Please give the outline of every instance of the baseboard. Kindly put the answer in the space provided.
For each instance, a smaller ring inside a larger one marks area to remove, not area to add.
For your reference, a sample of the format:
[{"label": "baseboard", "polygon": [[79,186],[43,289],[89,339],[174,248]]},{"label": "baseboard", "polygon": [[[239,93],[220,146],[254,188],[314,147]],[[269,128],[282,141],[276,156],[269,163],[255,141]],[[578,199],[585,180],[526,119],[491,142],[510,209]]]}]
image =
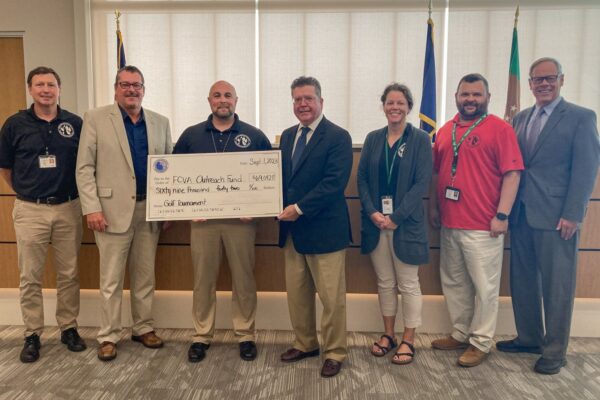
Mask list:
[{"label": "baseboard", "polygon": [[[192,302],[192,291],[157,291],[155,295],[154,310],[155,324],[156,328],[192,328],[191,316]],[[347,294],[348,331],[380,332],[383,327],[376,294]],[[258,296],[258,306],[256,323],[257,329],[291,330],[287,306],[286,292],[261,292]],[[600,337],[600,299],[576,299],[571,334],[578,337]],[[423,324],[419,331],[429,333],[447,333],[451,328],[443,296],[423,296]],[[22,325],[19,303],[18,289],[0,289],[0,325]],[[99,326],[99,290],[82,290],[80,316],[78,321],[81,326]],[[500,301],[496,334],[501,335],[509,335],[515,332],[511,301],[510,297],[501,297]],[[217,292],[217,316],[216,325],[218,329],[231,329],[231,292]],[[49,326],[57,325],[54,318],[56,303],[56,289],[44,289],[45,324]],[[123,302],[123,326],[131,326],[129,291],[124,291]],[[319,304],[317,312],[319,319],[321,310]]]}]

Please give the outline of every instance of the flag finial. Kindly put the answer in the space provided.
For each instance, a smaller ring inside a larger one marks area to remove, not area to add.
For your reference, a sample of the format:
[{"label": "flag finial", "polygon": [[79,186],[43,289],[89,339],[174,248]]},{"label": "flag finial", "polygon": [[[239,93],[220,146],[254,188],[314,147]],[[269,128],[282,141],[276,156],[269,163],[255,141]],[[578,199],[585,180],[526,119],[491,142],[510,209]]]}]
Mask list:
[{"label": "flag finial", "polygon": [[429,19],[431,19],[432,11],[432,0],[429,0],[428,11],[429,15]]},{"label": "flag finial", "polygon": [[120,30],[120,23],[119,19],[121,16],[121,14],[119,10],[115,10],[115,15],[117,30]]},{"label": "flag finial", "polygon": [[518,5],[515,12],[514,27],[516,28],[518,23],[519,11],[519,5]]}]

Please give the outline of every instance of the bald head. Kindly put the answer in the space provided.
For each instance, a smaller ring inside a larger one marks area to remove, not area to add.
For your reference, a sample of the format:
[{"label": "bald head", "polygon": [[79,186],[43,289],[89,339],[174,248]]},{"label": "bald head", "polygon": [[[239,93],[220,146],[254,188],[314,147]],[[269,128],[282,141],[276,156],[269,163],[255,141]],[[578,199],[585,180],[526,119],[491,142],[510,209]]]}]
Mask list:
[{"label": "bald head", "polygon": [[238,99],[235,89],[229,82],[223,81],[216,81],[211,87],[209,92],[208,101],[214,118],[217,118],[221,120],[226,120],[233,119]]}]

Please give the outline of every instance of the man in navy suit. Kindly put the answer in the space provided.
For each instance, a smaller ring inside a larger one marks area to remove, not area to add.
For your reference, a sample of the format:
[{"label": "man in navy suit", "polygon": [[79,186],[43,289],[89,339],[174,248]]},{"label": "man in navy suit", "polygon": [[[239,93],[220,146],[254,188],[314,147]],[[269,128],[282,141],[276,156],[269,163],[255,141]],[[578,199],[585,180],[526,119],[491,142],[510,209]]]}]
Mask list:
[{"label": "man in navy suit", "polygon": [[322,377],[331,377],[337,375],[347,354],[345,294],[345,250],[351,240],[350,225],[344,191],[349,178],[352,165],[352,143],[349,133],[326,119],[322,114],[323,101],[320,84],[315,78],[302,76],[291,84],[294,112],[300,123],[284,131],[281,138],[284,209],[278,217],[280,221],[279,246],[284,248],[288,302],[291,322],[296,336],[293,346],[280,356],[283,362],[294,362],[308,357],[319,356],[320,350],[316,329],[315,288],[323,305],[323,312],[321,321],[322,349],[325,360],[321,372]]},{"label": "man in navy suit", "polygon": [[536,101],[535,106],[516,114],[513,122],[525,163],[518,194],[511,218],[511,291],[517,334],[515,339],[496,343],[498,350],[508,352],[523,352],[541,354],[534,367],[535,372],[556,375],[565,364],[575,292],[579,227],[584,217],[597,175],[600,153],[600,146],[595,112],[567,102],[559,94],[565,78],[560,63],[552,58],[540,58],[531,65],[529,84]]}]

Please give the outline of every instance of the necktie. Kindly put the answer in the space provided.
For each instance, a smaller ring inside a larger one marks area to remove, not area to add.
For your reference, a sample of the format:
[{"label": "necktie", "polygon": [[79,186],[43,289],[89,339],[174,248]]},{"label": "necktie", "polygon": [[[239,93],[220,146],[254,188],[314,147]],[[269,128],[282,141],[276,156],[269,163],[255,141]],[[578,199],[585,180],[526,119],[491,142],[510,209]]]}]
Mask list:
[{"label": "necktie", "polygon": [[292,171],[295,171],[298,163],[306,146],[307,140],[307,135],[310,130],[310,127],[301,127],[301,134],[296,144],[292,157]]},{"label": "necktie", "polygon": [[535,147],[537,141],[540,133],[542,129],[542,118],[545,113],[545,111],[542,107],[535,117],[531,124],[531,127],[528,133],[526,143],[526,150],[528,155],[531,156]]}]

